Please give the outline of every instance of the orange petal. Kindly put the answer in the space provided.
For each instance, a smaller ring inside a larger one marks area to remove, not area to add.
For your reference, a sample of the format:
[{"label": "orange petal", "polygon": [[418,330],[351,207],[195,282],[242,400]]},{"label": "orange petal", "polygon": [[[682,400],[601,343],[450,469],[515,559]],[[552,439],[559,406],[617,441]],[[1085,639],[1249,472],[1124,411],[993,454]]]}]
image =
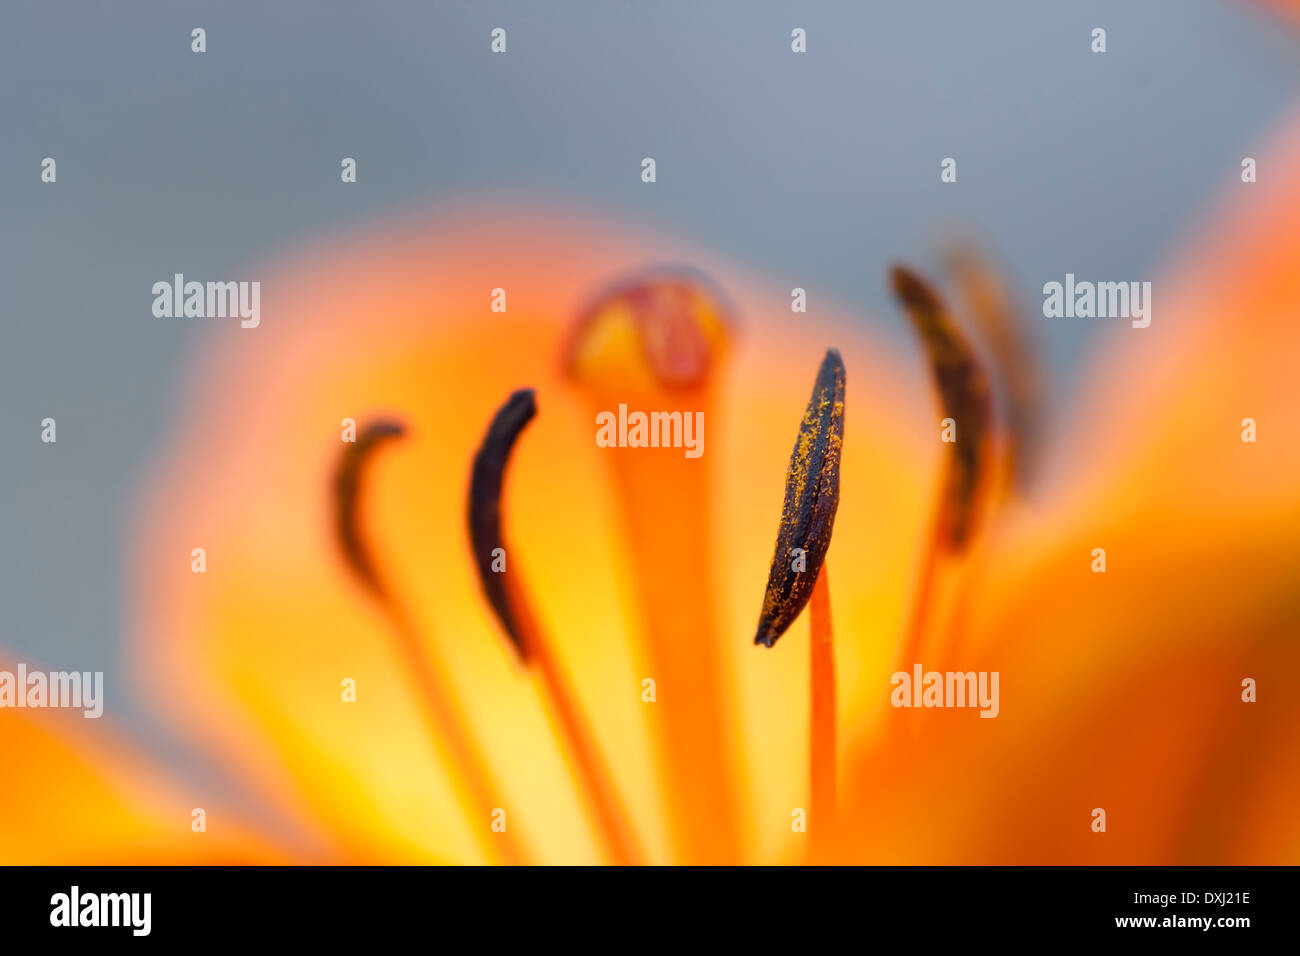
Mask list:
[{"label": "orange petal", "polygon": [[[284,863],[286,853],[246,828],[225,808],[201,795],[185,796],[154,767],[120,740],[102,719],[85,719],[80,712],[6,708],[0,711],[0,749],[11,786],[0,787],[0,862],[7,865],[210,864]],[[205,832],[192,831],[192,811],[199,806],[205,810]]]}]

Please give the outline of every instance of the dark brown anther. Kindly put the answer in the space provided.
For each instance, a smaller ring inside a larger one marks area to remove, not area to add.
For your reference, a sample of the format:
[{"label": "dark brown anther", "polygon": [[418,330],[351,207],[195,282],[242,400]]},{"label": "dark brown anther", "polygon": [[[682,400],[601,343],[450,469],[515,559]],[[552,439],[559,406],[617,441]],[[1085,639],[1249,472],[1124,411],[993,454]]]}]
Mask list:
[{"label": "dark brown anther", "polygon": [[891,284],[924,344],[945,416],[956,422],[956,439],[952,446],[948,476],[940,504],[938,535],[943,546],[954,551],[961,550],[967,542],[973,527],[977,495],[986,472],[990,429],[990,395],[986,377],[971,347],[930,285],[916,274],[902,267],[894,267],[890,274]]},{"label": "dark brown anther", "polygon": [[[829,546],[839,497],[839,479],[845,408],[845,370],[839,351],[830,348],[821,364],[790,460],[783,508],[772,562],[754,643],[772,647],[808,603]],[[803,549],[803,561],[799,563],[794,549]]]},{"label": "dark brown anther", "polygon": [[355,441],[348,444],[335,475],[335,514],[338,542],[349,566],[364,586],[382,601],[388,601],[388,594],[377,573],[359,526],[357,510],[364,470],[373,450],[383,442],[402,435],[405,428],[397,421],[378,421],[365,427]]},{"label": "dark brown anther", "polygon": [[513,392],[493,418],[473,463],[468,505],[468,528],[481,586],[490,606],[522,658],[527,656],[524,642],[508,598],[504,572],[493,570],[496,549],[504,549],[501,515],[501,500],[505,470],[516,439],[536,414],[535,392],[529,388]]}]

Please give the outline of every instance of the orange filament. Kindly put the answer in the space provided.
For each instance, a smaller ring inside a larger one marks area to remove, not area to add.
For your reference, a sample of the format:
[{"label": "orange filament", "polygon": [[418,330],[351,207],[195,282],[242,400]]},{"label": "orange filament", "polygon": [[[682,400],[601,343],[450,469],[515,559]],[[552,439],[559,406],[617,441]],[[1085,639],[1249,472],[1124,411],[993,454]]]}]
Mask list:
[{"label": "orange filament", "polygon": [[813,846],[819,853],[830,845],[828,841],[834,835],[836,816],[836,709],[833,637],[827,566],[823,564],[814,587],[810,602],[810,668],[811,700],[810,733],[811,833]]},{"label": "orange filament", "polygon": [[383,606],[398,638],[397,642],[407,663],[405,670],[414,678],[422,718],[435,747],[446,756],[443,765],[455,769],[450,775],[453,788],[467,818],[476,824],[475,830],[490,860],[516,865],[523,861],[512,833],[491,831],[491,812],[496,806],[489,783],[490,775],[477,750],[464,731],[461,716],[447,689],[453,686],[451,679],[435,656],[428,654],[417,630],[394,600],[386,599]]},{"label": "orange filament", "polygon": [[563,743],[566,757],[578,775],[585,799],[596,820],[606,851],[611,861],[619,865],[633,865],[643,862],[642,854],[607,767],[557,660],[543,635],[527,598],[526,588],[520,583],[518,570],[513,570],[505,579],[508,599],[528,664],[535,667],[540,675],[554,725]]},{"label": "orange filament", "polygon": [[919,575],[909,614],[908,622],[900,648],[899,663],[908,667],[919,659],[918,655],[924,650],[929,623],[929,610],[934,597],[936,569],[940,559],[941,537],[936,524],[928,535],[923,550]]}]

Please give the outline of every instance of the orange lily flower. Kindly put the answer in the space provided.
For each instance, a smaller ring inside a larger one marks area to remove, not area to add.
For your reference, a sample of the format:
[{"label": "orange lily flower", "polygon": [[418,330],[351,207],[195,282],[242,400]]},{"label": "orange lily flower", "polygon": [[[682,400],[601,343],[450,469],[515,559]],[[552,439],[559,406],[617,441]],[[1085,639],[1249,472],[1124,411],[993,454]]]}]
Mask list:
[{"label": "orange lily flower", "polygon": [[[579,221],[570,210],[479,206],[411,221],[307,252],[265,281],[264,322],[256,331],[223,330],[165,458],[141,496],[133,615],[145,687],[169,717],[302,833],[264,839],[233,823],[221,841],[190,833],[184,801],[161,806],[117,754],[89,750],[48,713],[0,714],[0,737],[16,753],[27,791],[0,823],[15,860],[67,857],[75,843],[20,838],[58,792],[77,786],[97,795],[83,821],[107,859],[143,845],[162,857],[412,862],[1040,862],[1207,863],[1296,862],[1300,845],[1291,799],[1300,784],[1300,707],[1287,685],[1300,663],[1300,501],[1295,493],[1300,242],[1287,229],[1300,212],[1300,185],[1262,177],[1157,288],[1152,327],[1119,330],[1075,419],[1052,430],[1034,495],[1016,493],[1014,415],[988,423],[969,538],[953,548],[942,530],[948,461],[925,352],[883,341],[845,313],[790,314],[788,291],[713,262],[701,251]],[[769,650],[752,645],[791,448],[826,348],[838,348],[846,373],[839,500],[827,562],[812,596],[814,643],[800,622]],[[499,529],[506,588],[494,606],[465,531],[473,462],[504,402],[521,387],[534,390],[537,417],[510,432]],[[891,675],[916,663],[934,671],[998,671],[1004,693],[996,720],[967,709],[891,708]],[[599,447],[597,414],[629,410],[703,412],[703,450]],[[948,311],[978,319],[990,289],[966,266]],[[995,359],[980,364],[1001,409],[1011,393]],[[1285,138],[1267,168],[1295,168],[1300,139]],[[350,418],[368,441],[361,453],[345,439]],[[691,262],[692,272],[644,270],[663,261]],[[1258,422],[1258,442],[1240,440],[1242,418]],[[206,572],[191,571],[191,549],[205,549]],[[1243,679],[1258,682],[1258,701],[1242,701]],[[1094,574],[1094,548],[1106,549],[1107,571]],[[967,337],[997,343],[984,325]]]}]

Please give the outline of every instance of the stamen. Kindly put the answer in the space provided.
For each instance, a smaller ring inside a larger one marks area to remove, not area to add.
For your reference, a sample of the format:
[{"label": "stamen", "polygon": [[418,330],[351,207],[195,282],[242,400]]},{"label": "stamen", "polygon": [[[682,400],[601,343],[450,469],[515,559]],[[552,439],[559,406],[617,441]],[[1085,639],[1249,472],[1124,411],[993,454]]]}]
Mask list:
[{"label": "stamen", "polygon": [[839,495],[839,474],[843,437],[845,382],[845,368],[837,350],[830,349],[822,361],[788,467],[784,504],[755,641],[770,648],[797,617],[810,598],[830,542]]},{"label": "stamen", "polygon": [[1006,467],[1018,491],[1023,494],[1029,489],[1040,448],[1046,392],[1042,379],[1037,347],[1031,326],[1015,303],[1001,276],[971,243],[963,242],[950,248],[946,261],[965,306],[989,344],[996,380],[1000,385],[1006,432]]},{"label": "stamen", "polygon": [[414,681],[425,727],[449,774],[454,792],[467,818],[477,824],[474,829],[489,859],[514,864],[522,860],[512,834],[490,831],[491,811],[498,803],[492,799],[488,773],[465,731],[450,681],[440,661],[427,653],[423,640],[402,603],[394,596],[379,575],[360,529],[358,513],[365,469],[378,445],[403,434],[403,427],[397,422],[382,421],[369,425],[345,451],[335,476],[335,511],[338,540],[345,559],[363,587],[373,596],[395,633],[410,678]]},{"label": "stamen", "polygon": [[812,856],[820,858],[833,843],[836,825],[836,699],[833,633],[828,580],[828,566],[823,563],[812,593],[809,610],[810,622],[810,789],[811,795],[810,818]]},{"label": "stamen", "polygon": [[959,330],[936,293],[926,281],[903,267],[896,267],[890,272],[891,283],[925,346],[945,417],[956,423],[956,436],[946,460],[931,536],[924,550],[918,587],[902,649],[903,660],[912,660],[924,642],[939,560],[961,553],[973,536],[986,477],[990,446],[990,401],[987,380],[972,348]]},{"label": "stamen", "polygon": [[618,865],[638,864],[643,857],[606,765],[548,640],[544,636],[521,579],[517,559],[508,559],[504,570],[493,571],[496,553],[505,554],[501,517],[501,502],[505,469],[517,437],[536,414],[535,393],[529,388],[515,391],[494,416],[474,461],[468,505],[469,532],[483,590],[492,609],[523,660],[540,674],[553,723],[599,828],[609,857]]}]

